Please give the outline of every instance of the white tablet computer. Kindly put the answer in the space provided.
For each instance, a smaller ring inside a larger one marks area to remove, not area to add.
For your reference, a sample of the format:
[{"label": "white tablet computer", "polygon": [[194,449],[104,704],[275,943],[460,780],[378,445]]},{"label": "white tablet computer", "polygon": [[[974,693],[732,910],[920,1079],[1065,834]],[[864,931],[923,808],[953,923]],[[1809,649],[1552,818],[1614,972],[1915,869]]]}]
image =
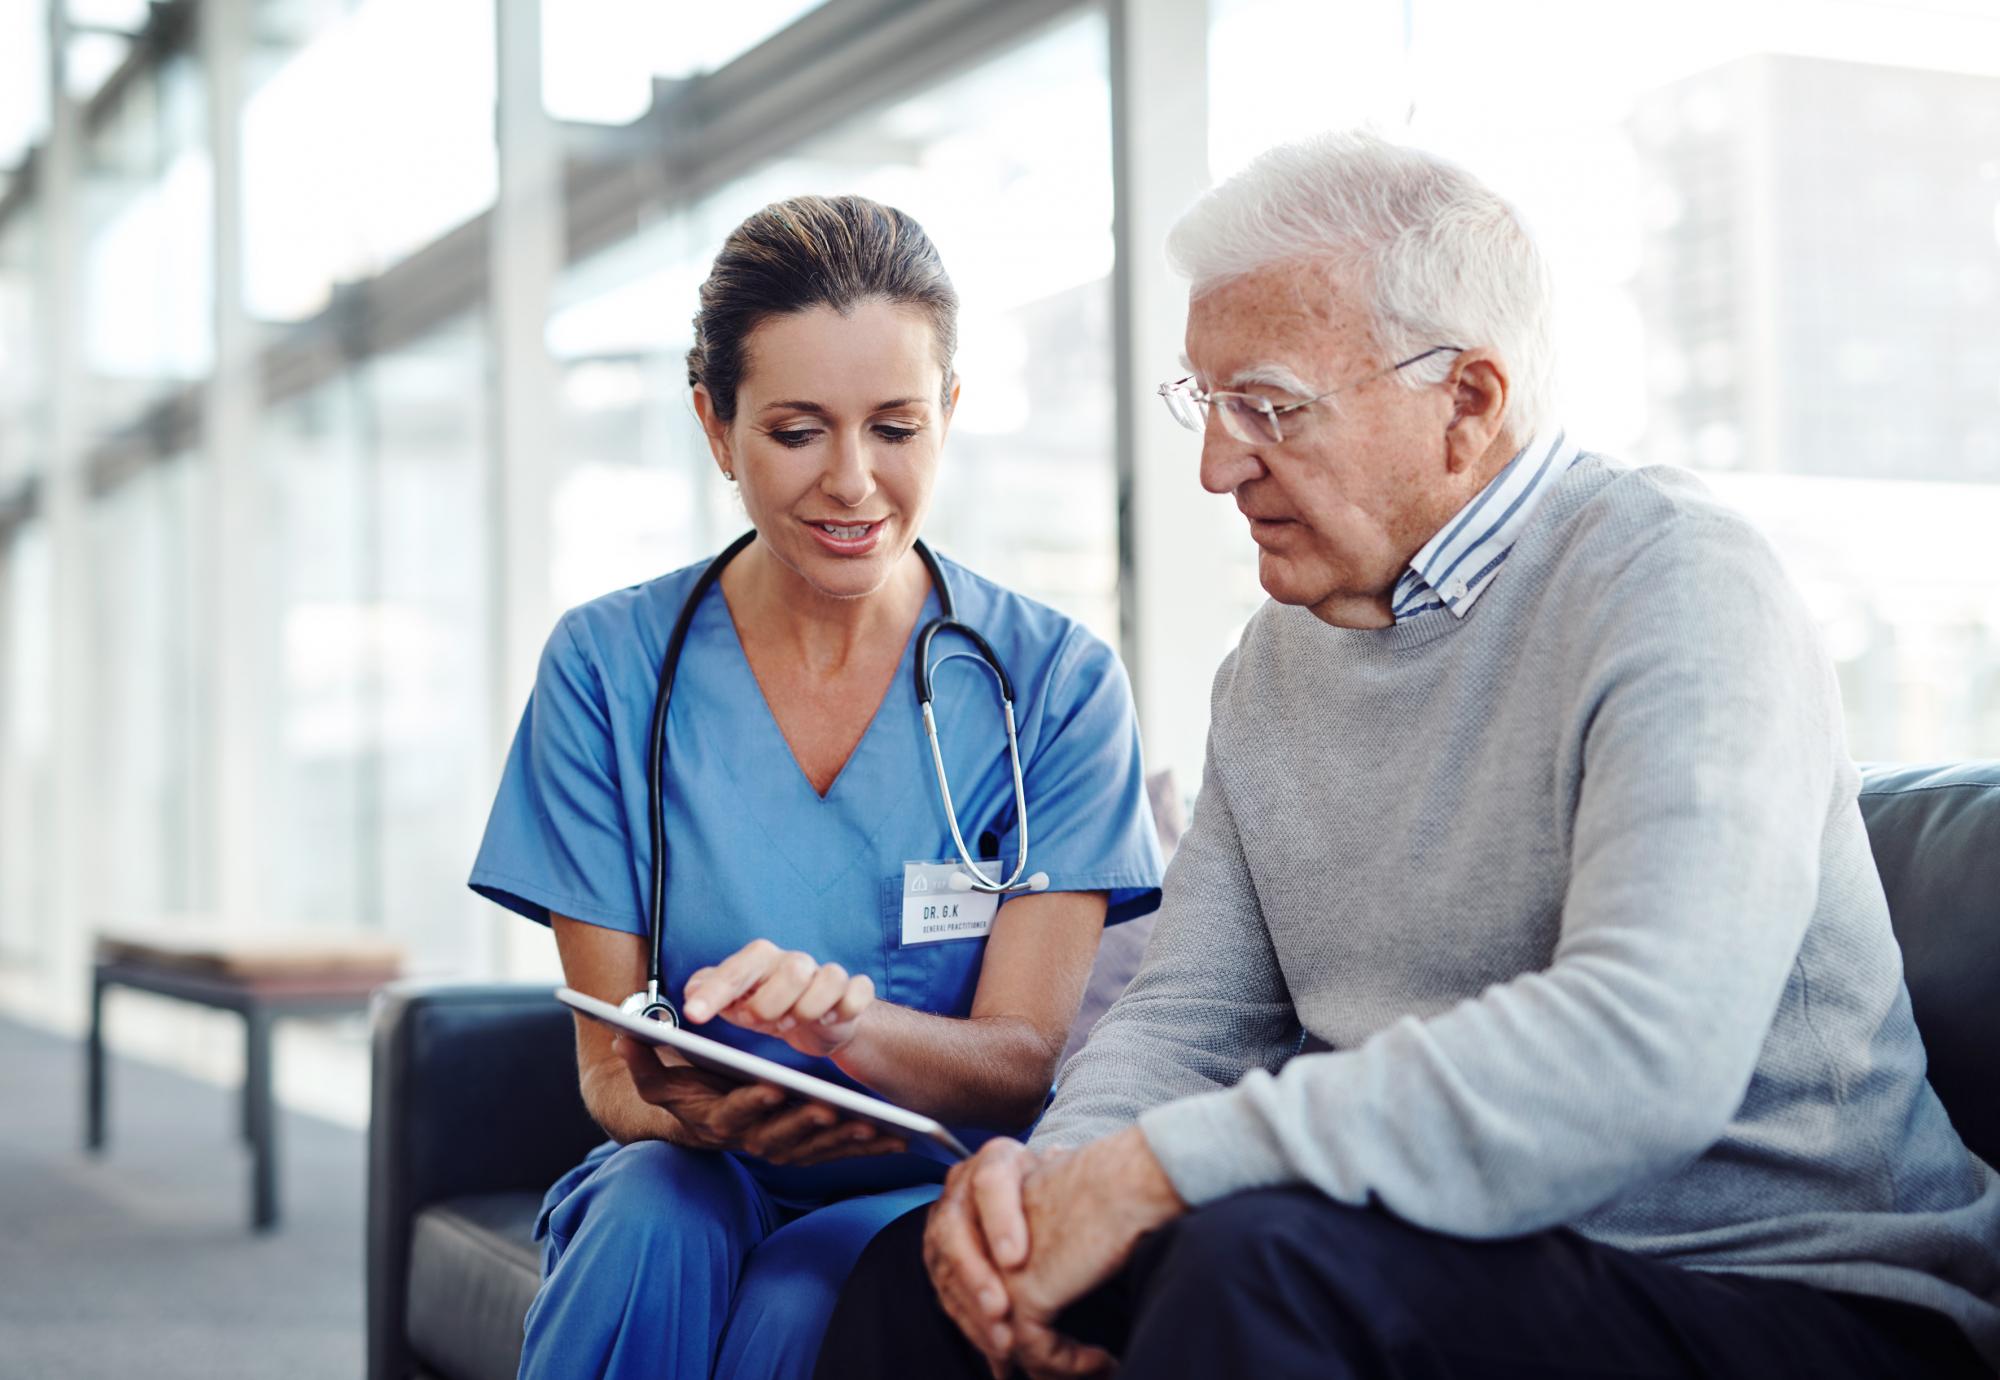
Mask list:
[{"label": "white tablet computer", "polygon": [[626,1014],[615,1005],[564,986],[554,994],[562,1003],[645,1042],[673,1049],[692,1064],[742,1083],[768,1083],[800,1098],[828,1106],[846,1116],[867,1121],[883,1129],[915,1141],[927,1141],[950,1160],[966,1159],[971,1153],[946,1127],[932,1118],[663,1022]]}]

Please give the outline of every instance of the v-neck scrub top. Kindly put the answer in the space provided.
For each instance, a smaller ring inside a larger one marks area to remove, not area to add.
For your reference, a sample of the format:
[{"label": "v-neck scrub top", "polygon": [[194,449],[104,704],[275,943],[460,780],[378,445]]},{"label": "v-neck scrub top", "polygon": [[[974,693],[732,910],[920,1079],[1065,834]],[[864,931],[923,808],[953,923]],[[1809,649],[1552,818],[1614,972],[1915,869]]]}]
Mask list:
[{"label": "v-neck scrub top", "polygon": [[[974,938],[902,946],[904,863],[956,860],[914,691],[914,629],[880,709],[823,798],[799,769],[752,673],[719,585],[696,608],[678,668],[666,731],[666,934],[663,958],[676,1002],[688,975],[760,937],[870,976],[883,1000],[951,1017],[969,1015],[986,941]],[[572,608],[549,638],[469,882],[478,893],[545,925],[552,913],[645,937],[651,863],[646,758],[650,716],[666,639],[705,562]],[[1030,829],[1029,871],[1047,871],[1052,891],[1107,891],[1111,924],[1157,908],[1162,862],[1146,799],[1139,741],[1127,677],[1112,650],[1077,622],[940,558],[961,619],[988,639],[1012,678]],[[996,681],[958,635],[941,632],[932,644],[934,712],[962,832],[974,855],[1013,868],[1017,825]],[[829,1060],[810,1058],[777,1041],[715,1019],[702,1034],[854,1087]],[[940,615],[933,589],[916,627]]]}]

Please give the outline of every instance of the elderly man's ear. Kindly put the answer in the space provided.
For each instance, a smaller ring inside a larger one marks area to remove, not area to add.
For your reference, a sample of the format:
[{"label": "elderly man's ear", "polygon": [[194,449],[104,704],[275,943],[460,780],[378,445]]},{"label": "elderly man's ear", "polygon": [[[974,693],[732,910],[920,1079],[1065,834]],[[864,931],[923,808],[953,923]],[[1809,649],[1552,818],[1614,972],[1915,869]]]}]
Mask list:
[{"label": "elderly man's ear", "polygon": [[[1455,474],[1480,467],[1504,436],[1505,415],[1510,395],[1510,381],[1505,362],[1486,349],[1475,349],[1458,356],[1449,385],[1453,393],[1453,415],[1447,426],[1448,467]],[[1508,456],[1501,456],[1499,462],[1504,463]]]}]

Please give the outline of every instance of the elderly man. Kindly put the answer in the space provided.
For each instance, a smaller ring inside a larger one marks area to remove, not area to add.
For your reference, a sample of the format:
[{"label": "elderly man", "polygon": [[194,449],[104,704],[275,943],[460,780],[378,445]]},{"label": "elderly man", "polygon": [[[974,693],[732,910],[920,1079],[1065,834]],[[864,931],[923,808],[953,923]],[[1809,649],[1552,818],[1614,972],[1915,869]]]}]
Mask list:
[{"label": "elderly man", "polygon": [[1192,281],[1185,379],[1163,390],[1176,415],[1203,429],[1202,482],[1244,512],[1269,595],[1215,680],[1206,778],[1140,973],[1065,1072],[1059,1096],[1027,1147],[996,1141],[954,1172],[941,1202],[880,1236],[851,1279],[819,1365],[821,1376],[1047,1375],[1202,1376],[1953,1376],[2000,1360],[2000,1176],[1965,1150],[1930,1088],[1844,748],[1836,683],[1807,616],[1762,539],[1685,476],[1583,454],[1550,420],[1549,288],[1539,256],[1506,203],[1455,167],[1366,136],[1342,134],[1275,150],[1198,202],[1174,231],[1169,252]]}]

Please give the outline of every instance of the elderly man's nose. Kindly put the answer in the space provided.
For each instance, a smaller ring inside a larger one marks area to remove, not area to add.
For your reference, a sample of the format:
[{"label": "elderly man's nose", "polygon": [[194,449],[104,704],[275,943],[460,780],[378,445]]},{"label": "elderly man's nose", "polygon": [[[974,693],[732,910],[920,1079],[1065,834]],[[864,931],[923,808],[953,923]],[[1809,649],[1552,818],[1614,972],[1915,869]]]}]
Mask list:
[{"label": "elderly man's nose", "polygon": [[1200,467],[1200,481],[1207,491],[1217,494],[1231,494],[1241,485],[1261,473],[1261,466],[1252,448],[1230,436],[1219,426],[1212,424],[1204,435]]}]

